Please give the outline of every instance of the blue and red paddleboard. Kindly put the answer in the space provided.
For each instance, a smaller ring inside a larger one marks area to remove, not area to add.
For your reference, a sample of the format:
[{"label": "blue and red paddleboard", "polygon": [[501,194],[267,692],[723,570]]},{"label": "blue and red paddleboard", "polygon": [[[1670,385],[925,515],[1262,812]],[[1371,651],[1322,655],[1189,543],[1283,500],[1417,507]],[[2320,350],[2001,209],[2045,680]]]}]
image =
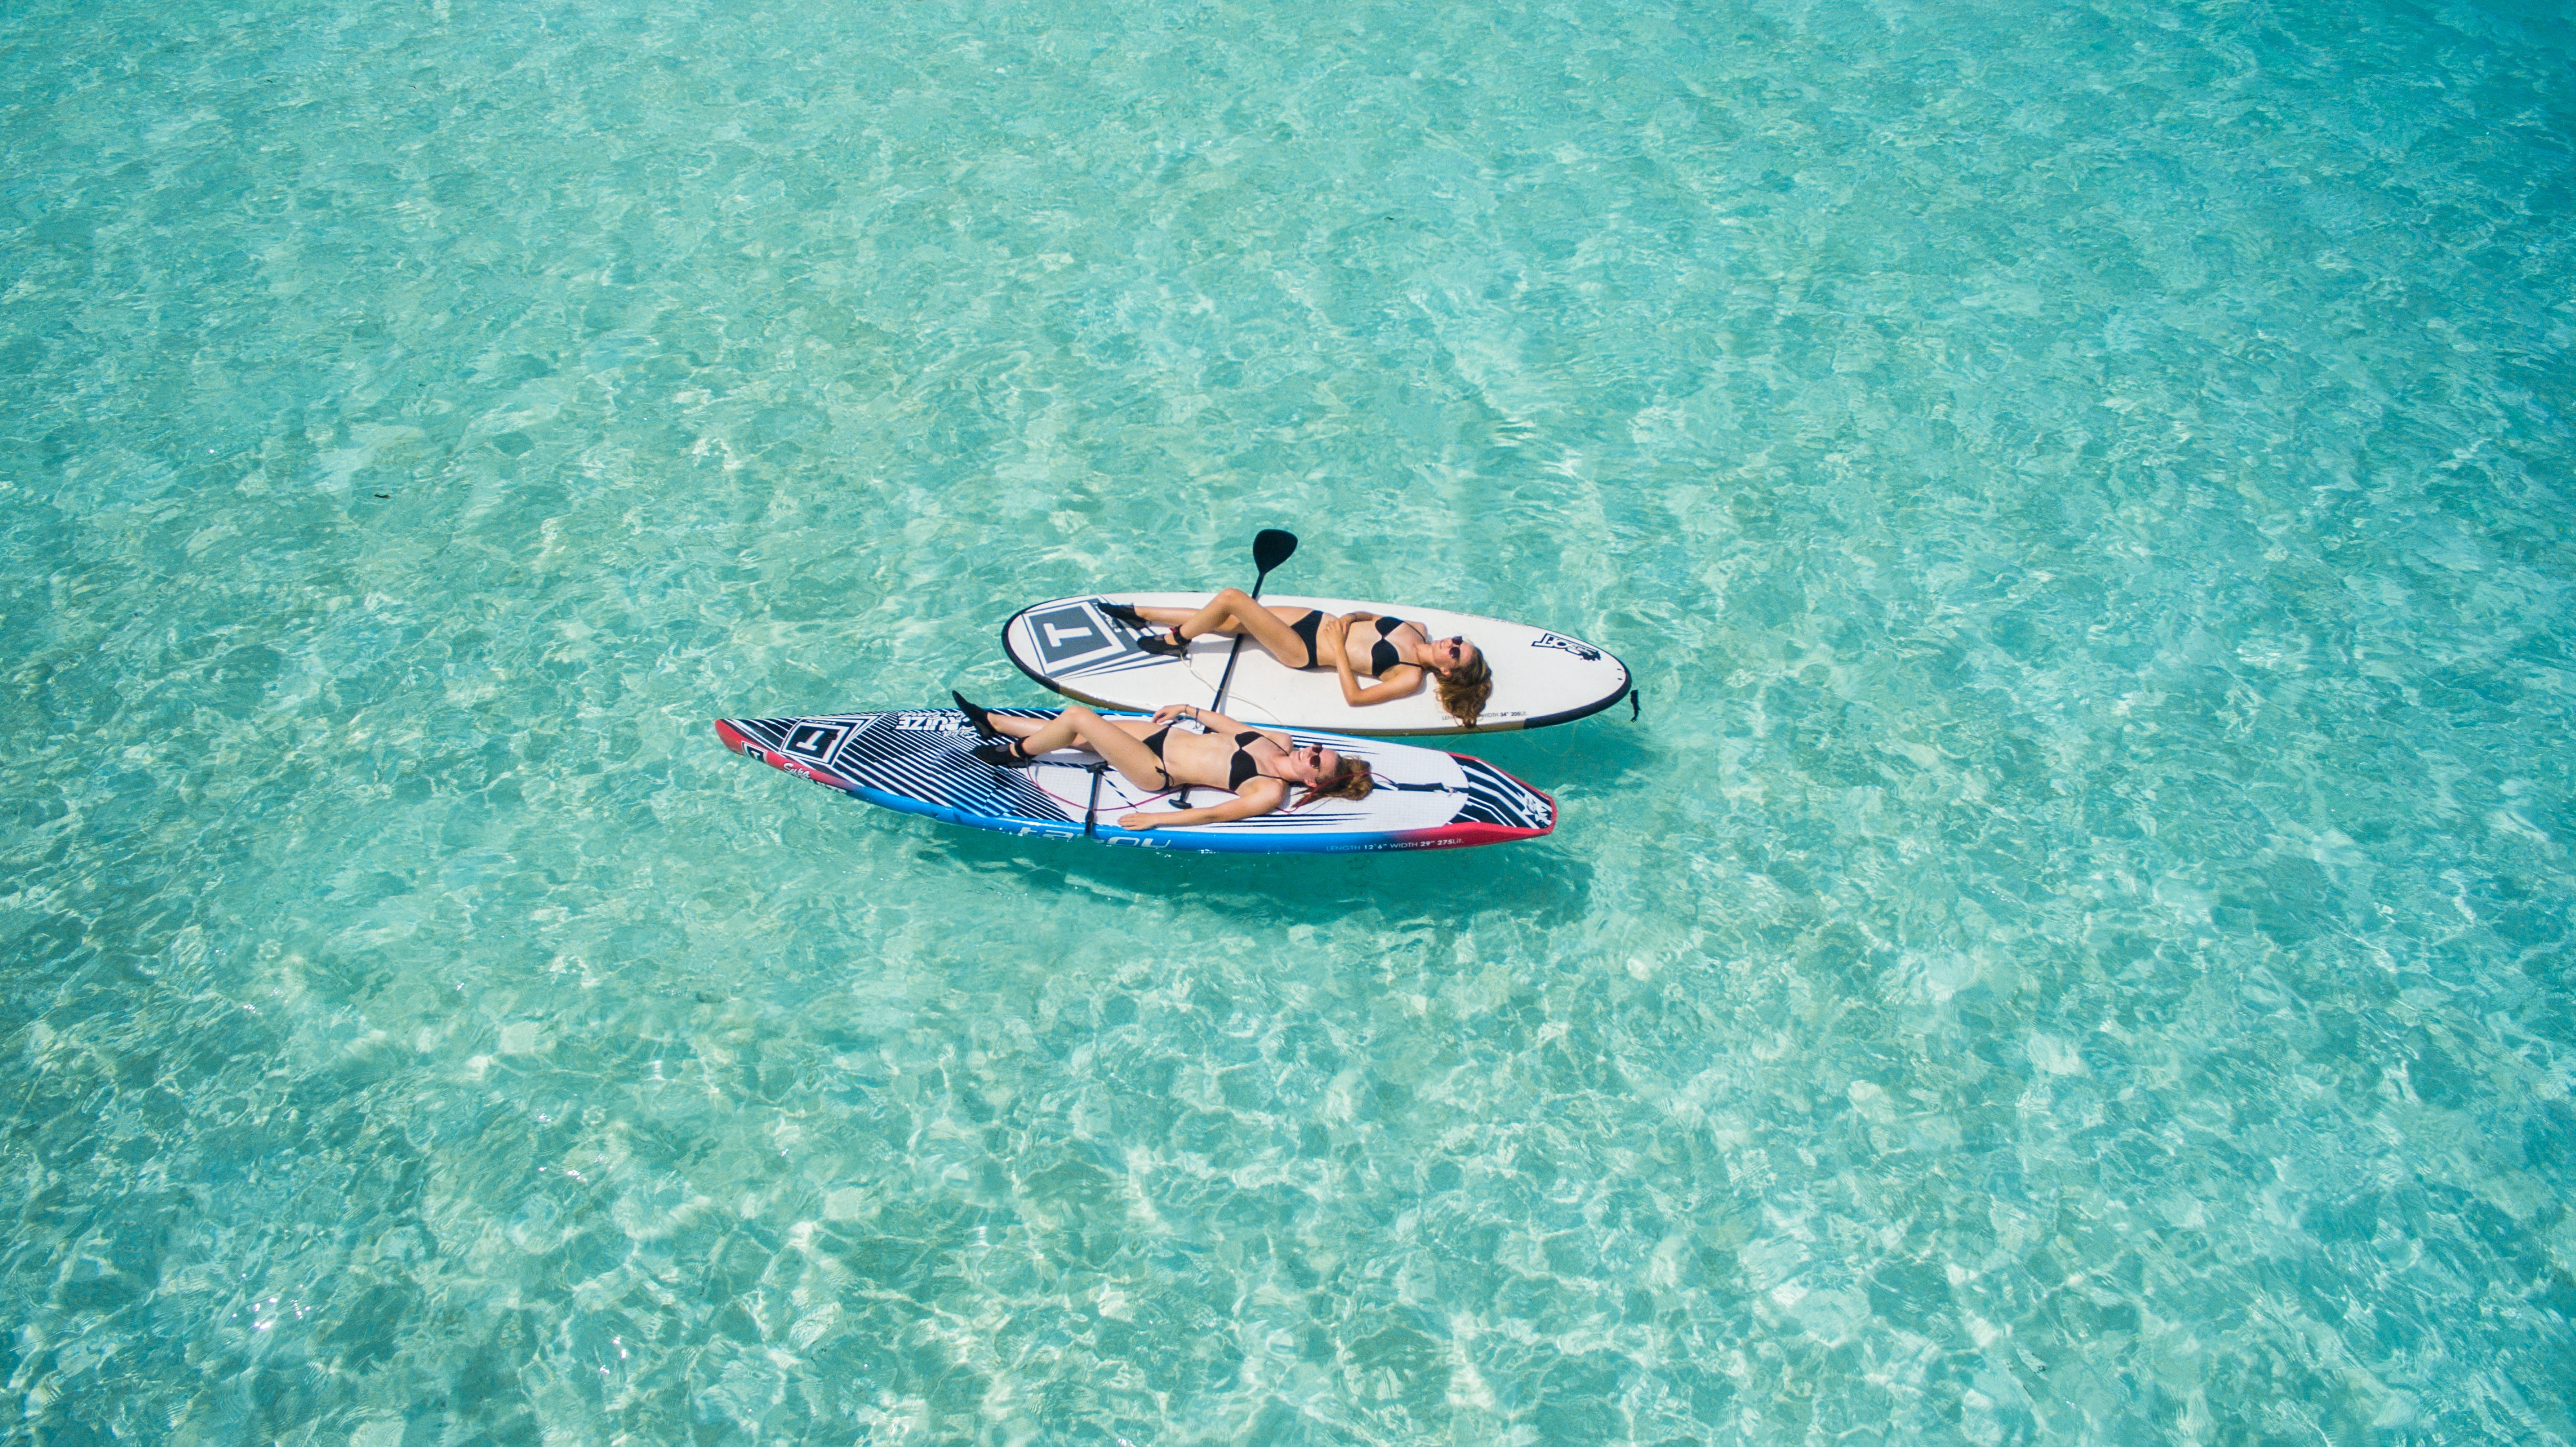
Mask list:
[{"label": "blue and red paddleboard", "polygon": [[[891,809],[1005,833],[1095,839],[1105,843],[1211,852],[1340,853],[1474,846],[1544,836],[1555,826],[1556,807],[1551,797],[1481,760],[1422,747],[1294,729],[1283,730],[1300,746],[1317,741],[1369,763],[1379,786],[1363,801],[1332,799],[1231,823],[1130,831],[1116,824],[1125,813],[1176,811],[1171,794],[1134,785],[1086,750],[1058,750],[1025,769],[1005,769],[975,759],[969,751],[979,740],[961,712],[936,708],[813,717],[716,720],[715,729],[727,746],[782,770]],[[1201,787],[1191,792],[1197,806],[1223,800],[1223,791]],[[1046,718],[1050,711],[1010,709],[995,713]]]}]

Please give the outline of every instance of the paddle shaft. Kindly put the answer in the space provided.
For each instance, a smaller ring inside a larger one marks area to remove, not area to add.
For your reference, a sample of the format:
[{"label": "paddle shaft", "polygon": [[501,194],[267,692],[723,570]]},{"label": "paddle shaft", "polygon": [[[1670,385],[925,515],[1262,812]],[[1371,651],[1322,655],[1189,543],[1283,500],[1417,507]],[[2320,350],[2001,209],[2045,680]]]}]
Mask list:
[{"label": "paddle shaft", "polygon": [[[1209,710],[1221,713],[1232,675],[1247,635],[1247,631],[1238,631],[1233,638],[1227,663]],[[1266,571],[1256,576],[1255,586],[1250,592],[1250,597],[1257,602],[1266,577]]]},{"label": "paddle shaft", "polygon": [[[1296,540],[1292,535],[1266,530],[1256,539],[1255,550],[1258,569],[1250,597],[1257,602],[1269,572],[1295,552]],[[1222,675],[1209,711],[1220,713],[1247,634],[1240,623],[1229,651],[1228,661]],[[1186,808],[1191,786],[1183,785],[1174,794],[1175,807]],[[1265,551],[1271,554],[1269,561],[1262,561]]]}]

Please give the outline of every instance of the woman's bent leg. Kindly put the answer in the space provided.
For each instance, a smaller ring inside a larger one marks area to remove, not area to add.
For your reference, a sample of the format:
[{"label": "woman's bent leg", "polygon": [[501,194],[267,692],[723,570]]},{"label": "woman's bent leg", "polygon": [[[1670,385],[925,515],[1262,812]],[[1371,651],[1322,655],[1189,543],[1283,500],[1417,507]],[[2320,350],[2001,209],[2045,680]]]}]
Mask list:
[{"label": "woman's bent leg", "polygon": [[1159,605],[1133,605],[1133,611],[1150,622],[1167,626],[1185,625],[1203,610],[1188,607]]},{"label": "woman's bent leg", "polygon": [[1249,604],[1251,600],[1241,590],[1229,587],[1219,591],[1209,602],[1179,621],[1176,632],[1185,640],[1213,633],[1232,633],[1238,630],[1237,602]]},{"label": "woman's bent leg", "polygon": [[[995,718],[996,727],[1020,735],[1022,752],[1029,757],[1079,744],[1090,748],[1133,783],[1148,789],[1168,788],[1158,757],[1141,742],[1142,735],[1156,726],[1147,721],[1108,720],[1082,704],[1068,705],[1055,719],[1043,721]],[[1014,724],[1035,725],[1024,732],[1010,727]]]},{"label": "woman's bent leg", "polygon": [[1029,718],[987,713],[986,724],[997,733],[1025,740],[1041,731],[1054,721],[1050,719]]},{"label": "woman's bent leg", "polygon": [[[1240,589],[1224,588],[1207,604],[1178,623],[1177,632],[1185,640],[1212,633],[1223,634],[1247,633],[1270,654],[1294,669],[1309,666],[1312,652],[1291,624],[1310,610],[1294,607],[1266,608]],[[1163,622],[1158,613],[1180,613],[1178,609],[1146,610],[1146,616]]]}]

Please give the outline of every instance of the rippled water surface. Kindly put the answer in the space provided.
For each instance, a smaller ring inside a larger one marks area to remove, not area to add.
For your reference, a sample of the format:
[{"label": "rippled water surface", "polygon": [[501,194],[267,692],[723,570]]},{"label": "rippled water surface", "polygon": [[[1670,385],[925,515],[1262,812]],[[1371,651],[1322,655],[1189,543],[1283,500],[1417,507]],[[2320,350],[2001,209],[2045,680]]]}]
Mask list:
[{"label": "rippled water surface", "polygon": [[[2565,1441],[2576,1434],[2576,996],[2571,996],[2576,29],[2554,4],[2324,4],[806,5],[32,1],[0,14],[0,962],[0,1439],[33,1443],[1384,1443]],[[1008,610],[1085,588],[1243,584],[1259,526],[1305,539],[1273,587],[1502,613],[1603,641],[1636,669],[1646,711],[1478,745],[1564,807],[1549,840],[1431,856],[1272,864],[1019,842],[868,809],[725,753],[709,717],[1038,698],[994,646]]]}]

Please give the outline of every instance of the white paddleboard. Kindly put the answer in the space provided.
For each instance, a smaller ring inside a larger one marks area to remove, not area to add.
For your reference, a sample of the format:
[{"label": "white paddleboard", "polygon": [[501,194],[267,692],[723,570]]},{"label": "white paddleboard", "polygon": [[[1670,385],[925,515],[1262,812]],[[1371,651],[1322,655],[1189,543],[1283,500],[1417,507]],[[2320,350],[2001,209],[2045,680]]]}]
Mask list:
[{"label": "white paddleboard", "polygon": [[[1328,799],[1239,821],[1130,831],[1118,824],[1129,813],[1171,813],[1183,806],[1170,792],[1138,787],[1086,750],[1057,750],[1025,768],[1005,768],[979,761],[969,752],[979,738],[959,710],[932,709],[790,718],[716,720],[715,729],[727,748],[879,806],[1010,834],[1094,839],[1102,843],[1226,853],[1343,853],[1463,847],[1539,837],[1553,830],[1557,809],[1548,795],[1480,760],[1422,747],[1291,731],[1296,746],[1319,742],[1369,763],[1379,786],[1364,800]],[[1230,798],[1223,790],[1198,787],[1191,802],[1205,806]],[[997,715],[1043,717],[1036,709],[995,709]]]},{"label": "white paddleboard", "polygon": [[[1630,674],[1621,661],[1599,647],[1557,632],[1438,609],[1324,598],[1264,596],[1263,605],[1319,609],[1328,614],[1368,613],[1416,621],[1434,638],[1463,635],[1483,652],[1495,677],[1491,700],[1471,731],[1441,709],[1432,682],[1410,697],[1361,707],[1345,704],[1336,672],[1329,668],[1295,671],[1246,637],[1221,711],[1244,722],[1385,737],[1510,731],[1568,722],[1608,708],[1630,692]],[[1147,653],[1137,647],[1137,632],[1100,611],[1104,601],[1143,607],[1200,607],[1214,595],[1207,593],[1111,593],[1053,600],[1024,609],[1004,625],[1006,654],[1032,679],[1060,693],[1100,707],[1147,711],[1168,703],[1211,704],[1233,647],[1231,634],[1197,637],[1182,659]]]}]

